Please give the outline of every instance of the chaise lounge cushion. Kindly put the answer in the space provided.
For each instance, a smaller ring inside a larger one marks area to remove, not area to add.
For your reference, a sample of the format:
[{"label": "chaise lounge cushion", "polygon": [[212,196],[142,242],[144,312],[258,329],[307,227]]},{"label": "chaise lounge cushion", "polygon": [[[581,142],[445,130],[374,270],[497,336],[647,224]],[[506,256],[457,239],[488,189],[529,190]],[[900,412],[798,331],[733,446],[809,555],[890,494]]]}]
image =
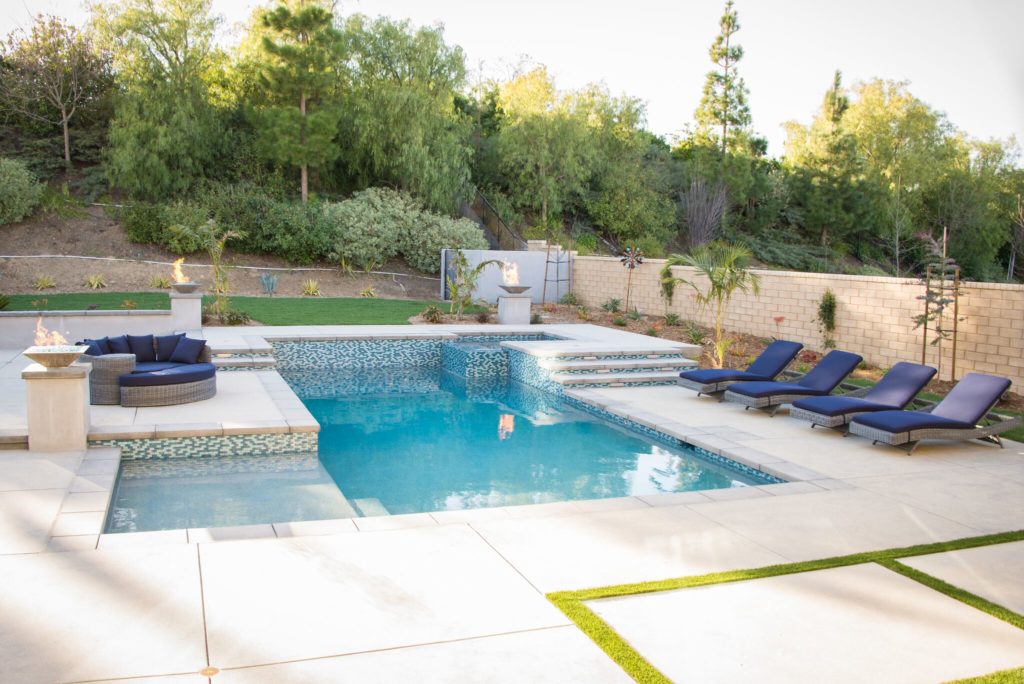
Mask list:
[{"label": "chaise lounge cushion", "polygon": [[892,433],[899,433],[927,429],[962,429],[969,430],[974,428],[975,424],[934,415],[930,413],[911,411],[888,410],[880,412],[858,415],[853,421],[869,427]]},{"label": "chaise lounge cushion", "polygon": [[801,399],[793,402],[794,407],[822,415],[832,417],[855,413],[890,410],[899,408],[862,398],[843,396],[819,396],[806,399]]},{"label": "chaise lounge cushion", "polygon": [[747,371],[741,370],[717,369],[699,369],[701,370],[685,371],[680,373],[680,377],[697,383],[708,384],[733,381],[746,381],[771,380],[768,377]]},{"label": "chaise lounge cushion", "polygon": [[161,362],[169,361],[177,344],[186,335],[183,333],[164,336],[158,336],[155,338],[156,350],[156,361]]},{"label": "chaise lounge cushion", "polygon": [[154,339],[153,335],[144,335],[140,336],[126,335],[131,352],[136,356],[136,362],[151,362],[156,361],[156,357],[154,345]]},{"label": "chaise lounge cushion", "polygon": [[740,385],[734,385],[730,388],[731,392],[757,398],[776,395],[803,395],[814,396],[823,394],[822,390],[794,383],[785,383],[770,381],[756,381],[754,382],[745,382]]},{"label": "chaise lounge cushion", "polygon": [[126,335],[122,335],[117,337],[107,337],[109,346],[111,351],[108,353],[125,354],[133,353],[131,349]]},{"label": "chaise lounge cushion", "polygon": [[136,363],[133,373],[139,373],[159,371],[183,366],[184,364],[169,362],[152,361],[148,362]]},{"label": "chaise lounge cushion", "polygon": [[180,384],[199,381],[214,377],[216,373],[216,367],[209,363],[179,364],[173,367],[150,372],[126,374],[119,377],[119,384],[123,387],[138,387]]},{"label": "chaise lounge cushion", "polygon": [[200,356],[206,345],[206,341],[183,337],[176,346],[169,360],[173,362],[189,364],[193,364],[197,363]]}]

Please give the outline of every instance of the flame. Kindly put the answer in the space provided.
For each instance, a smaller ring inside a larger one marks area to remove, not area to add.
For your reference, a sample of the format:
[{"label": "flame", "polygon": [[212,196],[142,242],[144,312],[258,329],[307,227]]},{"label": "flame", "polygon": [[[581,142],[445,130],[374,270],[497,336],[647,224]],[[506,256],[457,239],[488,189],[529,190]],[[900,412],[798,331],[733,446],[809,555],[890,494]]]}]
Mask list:
[{"label": "flame", "polygon": [[172,276],[175,283],[181,283],[190,282],[188,278],[184,275],[181,267],[186,258],[182,257],[172,263],[173,271]]},{"label": "flame", "polygon": [[511,414],[502,414],[499,418],[499,423],[498,428],[500,440],[508,439],[514,431],[515,427],[515,416]]},{"label": "flame", "polygon": [[502,267],[503,277],[503,284],[508,285],[519,285],[518,268],[516,263],[505,261]]},{"label": "flame", "polygon": [[43,324],[41,315],[37,320],[35,331],[34,345],[39,346],[65,345],[69,344],[66,338],[56,331],[50,332]]}]

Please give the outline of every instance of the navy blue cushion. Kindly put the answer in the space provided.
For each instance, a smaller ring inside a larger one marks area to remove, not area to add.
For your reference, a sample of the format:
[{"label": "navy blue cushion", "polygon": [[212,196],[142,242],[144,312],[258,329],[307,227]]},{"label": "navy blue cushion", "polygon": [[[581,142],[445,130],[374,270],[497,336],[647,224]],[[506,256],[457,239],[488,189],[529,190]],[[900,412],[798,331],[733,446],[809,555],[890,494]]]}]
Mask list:
[{"label": "navy blue cushion", "polygon": [[180,364],[175,367],[151,372],[126,374],[119,376],[119,385],[129,387],[154,386],[189,383],[214,377],[217,369],[211,363]]},{"label": "navy blue cushion", "polygon": [[85,354],[95,357],[102,356],[104,353],[97,340],[87,339],[76,343],[78,345],[83,345],[88,347]]},{"label": "navy blue cushion", "polygon": [[187,364],[174,363],[172,362],[157,362],[148,362],[136,363],[135,368],[133,372],[137,373],[148,372],[163,370],[182,366]]},{"label": "navy blue cushion", "polygon": [[730,369],[701,369],[681,372],[679,377],[703,384],[711,384],[721,382],[748,380],[752,381],[757,380],[770,380],[770,377],[759,375],[746,371]]},{"label": "navy blue cushion", "polygon": [[103,338],[93,339],[88,338],[77,344],[90,346],[91,350],[85,353],[91,356],[99,356],[111,353],[111,349],[109,343],[108,338],[104,337]]},{"label": "navy blue cushion", "polygon": [[136,356],[136,362],[151,362],[156,360],[154,341],[153,335],[136,336],[130,335],[126,335],[131,352]]},{"label": "navy blue cushion", "polygon": [[200,355],[205,347],[206,344],[204,340],[198,340],[186,337],[182,337],[177,344],[169,360],[174,362],[190,364],[197,363]]},{"label": "navy blue cushion", "polygon": [[164,336],[158,336],[155,338],[156,350],[156,361],[169,361],[177,344],[186,335],[183,333]]},{"label": "navy blue cushion", "polygon": [[132,352],[126,336],[122,334],[121,336],[108,338],[108,343],[112,353],[123,354],[128,354]]},{"label": "navy blue cushion", "polygon": [[932,415],[972,424],[976,424],[1010,387],[1011,381],[1005,378],[976,373],[969,373],[964,376],[932,411]]},{"label": "navy blue cushion", "polygon": [[813,369],[797,381],[798,384],[817,391],[814,394],[828,394],[840,384],[845,377],[851,373],[862,360],[862,357],[856,354],[838,350],[833,350],[826,355]]},{"label": "navy blue cushion", "polygon": [[877,429],[892,433],[899,433],[930,428],[949,429],[971,429],[975,427],[974,422],[969,423],[950,419],[928,413],[913,411],[905,411],[887,410],[879,412],[863,414],[853,418],[853,422]]},{"label": "navy blue cushion", "polygon": [[782,340],[777,340],[770,343],[752,364],[746,369],[749,373],[769,379],[773,379],[781,373],[803,347],[800,343]]},{"label": "navy blue cushion", "polygon": [[757,381],[753,382],[742,382],[730,386],[729,391],[756,398],[777,395],[802,395],[813,396],[827,393],[796,383],[785,383],[769,381]]},{"label": "navy blue cushion", "polygon": [[893,366],[885,376],[865,395],[865,399],[894,408],[903,408],[926,386],[937,371],[933,368],[925,365],[903,362],[899,362]]},{"label": "navy blue cushion", "polygon": [[794,407],[806,410],[820,415],[834,417],[853,413],[892,410],[894,406],[875,402],[862,398],[843,396],[817,396],[799,400],[792,402]]}]

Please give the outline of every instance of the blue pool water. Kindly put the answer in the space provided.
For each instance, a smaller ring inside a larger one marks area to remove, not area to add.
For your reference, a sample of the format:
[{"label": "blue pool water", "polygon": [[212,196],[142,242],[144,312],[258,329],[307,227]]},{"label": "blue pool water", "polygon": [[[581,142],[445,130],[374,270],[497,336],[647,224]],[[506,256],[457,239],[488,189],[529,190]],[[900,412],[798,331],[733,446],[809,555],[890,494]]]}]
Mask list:
[{"label": "blue pool water", "polygon": [[319,454],[160,459],[124,463],[107,526],[107,532],[218,526],[454,510],[744,486],[772,481],[701,456],[695,449],[651,439],[567,405],[555,396],[512,381],[469,383],[436,367],[413,371],[347,372],[297,371],[284,375],[321,425]]}]

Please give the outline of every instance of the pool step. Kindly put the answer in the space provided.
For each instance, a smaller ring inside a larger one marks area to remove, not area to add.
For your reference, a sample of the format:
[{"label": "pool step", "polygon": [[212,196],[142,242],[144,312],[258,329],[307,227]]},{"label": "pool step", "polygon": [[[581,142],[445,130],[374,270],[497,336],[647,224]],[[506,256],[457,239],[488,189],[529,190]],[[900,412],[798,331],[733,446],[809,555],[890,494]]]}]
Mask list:
[{"label": "pool step", "polygon": [[355,499],[350,502],[359,513],[363,517],[368,517],[387,516],[391,514],[382,503],[376,498]]},{"label": "pool step", "polygon": [[642,372],[646,370],[673,370],[677,371],[695,366],[695,361],[679,356],[662,356],[657,358],[629,359],[601,358],[569,360],[559,358],[543,360],[539,362],[540,367],[558,373],[606,373],[619,371]]},{"label": "pool step", "polygon": [[565,386],[590,385],[598,385],[614,387],[621,386],[657,384],[674,384],[678,378],[678,370],[673,369],[666,371],[623,372],[619,373],[611,372],[579,373],[556,373],[551,375],[551,380]]},{"label": "pool step", "polygon": [[214,356],[212,362],[218,368],[270,369],[276,368],[277,362],[273,356],[234,355],[232,356]]}]

